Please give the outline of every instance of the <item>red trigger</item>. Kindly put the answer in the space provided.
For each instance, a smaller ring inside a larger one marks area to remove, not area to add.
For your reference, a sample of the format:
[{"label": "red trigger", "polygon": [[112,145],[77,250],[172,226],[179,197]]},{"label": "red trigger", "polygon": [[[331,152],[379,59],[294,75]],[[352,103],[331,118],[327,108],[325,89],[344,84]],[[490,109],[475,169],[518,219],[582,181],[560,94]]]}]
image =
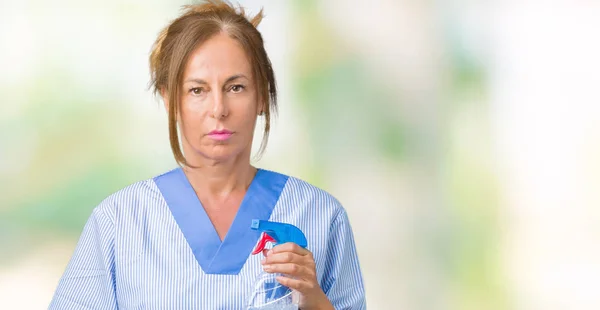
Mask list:
[{"label": "red trigger", "polygon": [[275,242],[275,241],[271,236],[266,233],[263,233],[261,238],[259,240],[256,247],[252,253],[252,255],[254,255],[262,252],[264,249],[268,241],[269,242]]}]

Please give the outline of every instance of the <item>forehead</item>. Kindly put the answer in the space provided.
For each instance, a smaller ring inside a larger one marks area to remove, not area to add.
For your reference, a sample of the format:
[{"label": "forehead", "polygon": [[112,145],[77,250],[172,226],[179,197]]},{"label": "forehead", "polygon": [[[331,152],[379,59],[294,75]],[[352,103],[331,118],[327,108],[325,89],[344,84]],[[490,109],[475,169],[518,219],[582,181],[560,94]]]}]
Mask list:
[{"label": "forehead", "polygon": [[189,77],[200,78],[226,78],[233,75],[239,74],[243,74],[249,77],[251,76],[251,65],[244,50],[239,42],[231,38],[226,33],[220,33],[207,40],[195,49],[190,56],[184,72],[184,79]]}]

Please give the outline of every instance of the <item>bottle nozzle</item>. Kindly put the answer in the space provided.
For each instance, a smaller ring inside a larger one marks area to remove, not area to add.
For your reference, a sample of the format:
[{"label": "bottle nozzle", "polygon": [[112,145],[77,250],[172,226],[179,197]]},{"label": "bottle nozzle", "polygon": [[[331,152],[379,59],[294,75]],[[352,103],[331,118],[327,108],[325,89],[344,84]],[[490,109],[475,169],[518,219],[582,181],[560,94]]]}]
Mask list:
[{"label": "bottle nozzle", "polygon": [[251,229],[263,232],[263,236],[259,241],[257,248],[252,252],[255,254],[262,252],[267,242],[273,242],[277,245],[289,242],[293,242],[304,248],[307,246],[307,241],[305,236],[301,230],[295,226],[290,224],[253,219],[255,220],[252,220]]}]

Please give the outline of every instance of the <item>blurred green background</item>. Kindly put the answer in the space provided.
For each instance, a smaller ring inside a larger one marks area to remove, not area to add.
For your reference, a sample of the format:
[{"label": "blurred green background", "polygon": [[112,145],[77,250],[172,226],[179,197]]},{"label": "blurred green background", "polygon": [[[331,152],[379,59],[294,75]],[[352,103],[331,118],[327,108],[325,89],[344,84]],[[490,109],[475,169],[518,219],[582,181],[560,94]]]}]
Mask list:
[{"label": "blurred green background", "polygon": [[[263,7],[266,15],[260,27],[277,76],[280,92],[280,109],[265,156],[255,165],[299,177],[329,191],[346,206],[353,226],[366,283],[369,309],[599,309],[600,297],[596,289],[600,283],[600,176],[600,79],[599,4],[594,2],[538,4],[534,1],[425,1],[259,0],[239,2],[253,14]],[[168,21],[176,17],[184,1],[0,1],[0,309],[46,309],[90,211],[106,196],[136,181],[149,178],[175,167],[168,143],[166,117],[160,101],[148,92],[147,58],[156,34]]]}]

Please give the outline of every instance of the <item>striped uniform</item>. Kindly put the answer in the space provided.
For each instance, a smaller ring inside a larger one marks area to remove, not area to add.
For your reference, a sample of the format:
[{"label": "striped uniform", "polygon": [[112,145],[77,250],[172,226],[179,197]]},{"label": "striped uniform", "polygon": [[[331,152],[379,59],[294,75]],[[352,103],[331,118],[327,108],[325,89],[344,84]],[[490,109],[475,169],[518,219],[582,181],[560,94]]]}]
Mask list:
[{"label": "striped uniform", "polygon": [[337,200],[326,192],[298,179],[260,168],[251,183],[226,237],[221,241],[182,169],[178,168],[154,178],[133,184],[110,196],[94,209],[85,227],[71,259],[59,283],[49,309],[244,309],[252,292],[255,278],[262,270],[260,262],[261,255],[250,255],[260,236],[260,232],[249,229],[253,218],[293,224],[306,234],[309,249],[315,258],[318,279],[321,287],[336,309],[366,309],[363,281],[352,232],[346,212]]}]

